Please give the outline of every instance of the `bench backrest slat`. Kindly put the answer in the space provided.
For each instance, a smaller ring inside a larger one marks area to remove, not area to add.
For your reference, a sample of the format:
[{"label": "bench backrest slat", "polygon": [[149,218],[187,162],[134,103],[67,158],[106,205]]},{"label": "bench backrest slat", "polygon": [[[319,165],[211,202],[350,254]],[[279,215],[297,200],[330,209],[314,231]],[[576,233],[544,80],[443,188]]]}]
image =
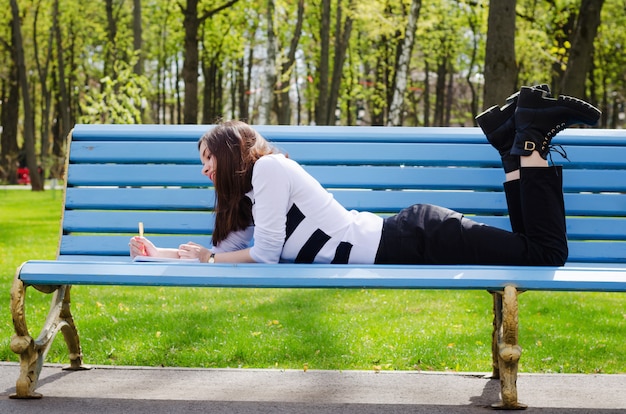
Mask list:
[{"label": "bench backrest slat", "polygon": [[[447,142],[454,143],[470,143],[485,144],[485,138],[479,128],[451,127],[407,127],[397,128],[375,127],[309,126],[291,126],[259,125],[254,127],[262,135],[272,142],[355,142],[359,143],[371,142],[394,143],[392,142],[435,143]],[[150,125],[146,124],[136,125],[97,125],[77,124],[73,130],[73,141],[148,141],[152,142],[167,141],[190,142],[197,143],[198,139],[213,126],[207,125]],[[592,128],[571,128],[559,134],[554,143],[559,144],[565,143],[569,146],[624,146],[626,138],[622,129],[601,130]]]},{"label": "bench backrest slat", "polygon": [[[470,167],[464,168],[434,167],[383,166],[361,165],[357,166],[343,165],[306,165],[305,169],[314,176],[327,188],[407,189],[447,189],[500,191],[502,186],[502,174],[499,169]],[[207,187],[211,184],[201,175],[199,165],[153,164],[141,165],[77,164],[72,166],[68,179],[70,184],[76,186],[168,186]],[[626,169],[622,170],[570,170],[564,177],[564,191],[609,192],[626,192]]]},{"label": "bench backrest slat", "polygon": [[[204,188],[118,188],[110,186],[106,188],[67,188],[66,209],[100,209],[104,210],[117,209],[140,210],[202,210],[211,209],[214,203],[214,190]],[[350,209],[366,209],[378,212],[393,212],[417,202],[441,205],[469,214],[488,213],[499,215],[508,213],[504,193],[492,191],[477,192],[473,191],[380,191],[345,189],[331,189],[331,193],[345,206]],[[614,216],[625,217],[626,207],[624,194],[611,192],[607,193],[565,193],[565,201],[568,214],[592,217],[607,217]]]},{"label": "bench backrest slat", "polygon": [[[318,142],[276,142],[278,148],[292,158],[303,164],[310,165],[337,165],[340,161],[342,165],[392,165],[425,166],[430,165],[500,167],[498,158],[493,156],[493,148],[485,142],[477,143],[422,143],[417,150],[414,143],[376,143],[367,142],[359,144],[339,142],[333,144],[333,150],[331,154]],[[166,163],[199,165],[197,146],[179,141],[168,141],[148,142],[142,141],[120,142],[105,142],[81,141],[71,143],[72,159],[74,163],[104,163],[137,164]],[[607,146],[567,146],[567,157],[577,164],[574,168],[626,168],[626,147],[605,145]],[[565,168],[569,167],[568,162],[564,160]]]},{"label": "bench backrest slat", "polygon": [[[163,234],[199,234],[208,235],[212,233],[214,222],[214,214],[204,211],[182,211],[176,214],[166,211],[126,211],[109,210],[105,211],[77,210],[67,210],[65,214],[65,231],[71,233],[100,233],[104,234],[127,233],[133,233],[137,231],[137,223],[141,221],[152,233]],[[626,219],[571,217],[566,224],[569,240],[586,240],[591,239],[621,241],[626,233]],[[507,216],[493,216],[477,215],[470,217],[476,221],[509,230],[511,226]]]}]

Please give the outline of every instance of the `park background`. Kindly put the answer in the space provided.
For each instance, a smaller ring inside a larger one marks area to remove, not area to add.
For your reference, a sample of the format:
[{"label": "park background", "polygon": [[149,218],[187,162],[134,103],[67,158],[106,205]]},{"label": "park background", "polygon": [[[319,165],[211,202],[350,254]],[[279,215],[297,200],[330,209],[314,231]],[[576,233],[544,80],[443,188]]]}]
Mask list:
[{"label": "park background", "polygon": [[42,178],[62,178],[67,134],[76,123],[106,123],[211,124],[223,119],[242,119],[253,124],[381,125],[394,126],[475,126],[474,118],[485,108],[501,103],[522,85],[547,83],[556,95],[563,93],[584,99],[603,110],[598,127],[617,128],[624,125],[626,10],[623,0],[440,0],[259,0],[106,0],[89,2],[78,0],[1,0],[7,11],[0,16],[0,117],[0,182],[15,182],[18,165],[40,173],[31,176],[34,191],[42,188]]},{"label": "park background", "polygon": [[[548,83],[554,94],[571,94],[597,105],[603,112],[598,128],[622,128],[624,121],[626,6],[622,0],[494,0],[490,1],[350,0],[207,0],[155,1],[3,0],[6,10],[0,20],[0,123],[0,247],[1,293],[0,360],[16,361],[8,346],[13,330],[8,309],[10,285],[17,265],[28,259],[53,259],[56,253],[62,196],[58,190],[38,191],[62,178],[67,135],[75,123],[211,124],[222,119],[240,118],[254,124],[424,126],[475,126],[474,116],[493,104],[500,104],[522,85]],[[490,370],[491,296],[483,292],[343,291],[240,291],[236,289],[174,289],[82,287],[72,290],[75,315],[87,364],[363,369]],[[626,317],[623,295],[525,292],[520,298],[520,343],[525,350],[520,369],[527,372],[626,372]],[[46,316],[49,299],[30,291],[27,311],[34,327]],[[31,174],[33,192],[13,190],[19,165],[41,174]],[[68,361],[60,338],[47,359],[54,362]]]}]

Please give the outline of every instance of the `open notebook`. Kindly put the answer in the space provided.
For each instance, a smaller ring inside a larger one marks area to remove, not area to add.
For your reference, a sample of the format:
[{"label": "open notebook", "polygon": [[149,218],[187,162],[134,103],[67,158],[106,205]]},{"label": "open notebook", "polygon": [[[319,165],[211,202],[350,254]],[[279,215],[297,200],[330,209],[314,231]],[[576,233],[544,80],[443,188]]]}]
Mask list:
[{"label": "open notebook", "polygon": [[199,259],[186,259],[161,257],[143,256],[137,256],[133,258],[133,262],[161,262],[194,263],[200,263]]}]

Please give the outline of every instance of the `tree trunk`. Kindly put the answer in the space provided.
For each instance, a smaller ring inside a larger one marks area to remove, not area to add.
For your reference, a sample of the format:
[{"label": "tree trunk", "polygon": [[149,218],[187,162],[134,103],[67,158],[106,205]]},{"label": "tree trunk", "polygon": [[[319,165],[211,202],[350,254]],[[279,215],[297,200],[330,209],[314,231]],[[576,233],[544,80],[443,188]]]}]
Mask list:
[{"label": "tree trunk", "polygon": [[221,65],[221,55],[218,54],[210,58],[203,59],[202,70],[205,81],[204,86],[203,100],[202,121],[205,124],[210,124],[215,122],[224,117],[223,110],[223,86],[222,81],[223,77]]},{"label": "tree trunk", "polygon": [[198,35],[200,24],[200,19],[198,15],[198,0],[187,0],[187,7],[183,9],[184,18],[183,23],[185,32],[184,41],[184,57],[182,75],[184,82],[185,88],[183,108],[183,124],[197,124],[198,120],[198,72],[199,66]]},{"label": "tree trunk", "polygon": [[200,17],[198,14],[198,0],[187,0],[187,8],[179,3],[183,16],[184,34],[184,60],[183,64],[182,75],[185,86],[183,108],[183,124],[197,124],[198,120],[198,81],[199,59],[199,52],[198,48],[199,42],[198,34],[201,23],[214,15],[238,2],[240,0],[232,0],[228,1],[222,5],[204,13]]},{"label": "tree trunk", "polygon": [[451,126],[451,115],[453,103],[454,89],[454,75],[455,71],[453,66],[450,62],[448,69],[448,76],[449,78],[447,82],[446,91],[444,99],[445,105],[445,110],[444,121],[443,126]]},{"label": "tree trunk", "polygon": [[55,30],[54,25],[50,29],[48,35],[48,40],[44,63],[40,62],[39,55],[39,48],[37,32],[39,12],[39,3],[35,12],[35,17],[33,23],[33,41],[35,60],[41,91],[40,116],[41,120],[40,125],[40,154],[44,177],[50,166],[50,151],[51,147],[50,138],[50,116],[52,101],[52,93],[48,85],[49,69],[53,51]]},{"label": "tree trunk", "polygon": [[329,97],[328,87],[330,68],[330,30],[331,0],[322,0],[322,9],[320,25],[320,59],[317,72],[318,94],[315,109],[315,121],[317,125],[329,125],[329,120],[327,116],[328,110],[328,95]]},{"label": "tree trunk", "polygon": [[604,0],[582,0],[581,6],[579,11],[566,70],[561,82],[560,89],[560,93],[571,95],[583,98],[585,97],[585,86],[588,73],[592,65],[593,58],[594,42],[598,28],[601,22],[601,12]]},{"label": "tree trunk", "polygon": [[181,75],[180,77],[181,70],[180,66],[179,59],[175,59],[175,76],[171,80],[172,84],[170,87],[174,90],[176,95],[176,104],[172,106],[171,123],[179,124],[184,123],[184,111],[183,106],[184,104],[181,98],[183,92],[180,87],[181,81]]},{"label": "tree trunk", "polygon": [[437,77],[435,89],[435,99],[434,126],[444,126],[445,95],[446,80],[448,65],[448,56],[443,56],[437,67]]},{"label": "tree trunk", "polygon": [[409,71],[409,65],[414,44],[415,36],[421,5],[421,0],[412,0],[403,42],[400,49],[400,55],[395,73],[396,78],[387,124],[389,126],[400,126],[402,123],[402,115],[404,99],[407,85],[407,79]]},{"label": "tree trunk", "polygon": [[276,103],[278,122],[279,125],[287,125],[291,123],[291,103],[289,89],[290,91],[290,80],[294,72],[296,51],[301,37],[304,18],[304,0],[299,0],[298,2],[296,26],[290,43],[290,47],[286,58],[281,66],[280,81],[278,85],[279,90],[277,95]]},{"label": "tree trunk", "polygon": [[[470,56],[470,61],[468,65],[469,68],[474,68],[476,65],[478,50],[478,44],[479,32],[477,18],[475,11],[472,7],[468,18],[468,24],[471,29],[472,37],[472,48]],[[467,71],[466,80],[468,86],[470,90],[471,99],[470,104],[471,115],[473,120],[479,114],[478,107],[478,98],[475,85],[472,81],[472,77],[474,73],[472,69]]]},{"label": "tree trunk", "polygon": [[34,123],[34,119],[30,96],[24,53],[18,5],[16,0],[10,0],[14,29],[14,39],[16,50],[17,63],[19,83],[22,94],[22,105],[24,113],[24,125],[23,123],[24,144],[27,166],[29,168],[32,190],[35,191],[41,191],[45,189],[38,171],[38,165],[35,150]]},{"label": "tree trunk", "polygon": [[431,125],[430,118],[430,67],[427,60],[425,62],[425,79],[424,83],[423,104],[423,111],[424,111],[423,115],[424,117],[423,126],[428,127]]},{"label": "tree trunk", "polygon": [[[238,88],[237,100],[239,113],[238,114],[239,119],[247,121],[249,115],[248,114],[248,90],[246,82],[245,69],[245,60],[243,57],[239,59],[239,63],[237,66],[237,90]],[[250,48],[250,53],[252,53],[252,48]]]},{"label": "tree trunk", "polygon": [[[353,21],[352,17],[348,14],[345,19],[343,26],[343,30],[341,30],[341,20],[342,0],[337,0],[337,18],[335,42],[335,52],[334,61],[331,84],[327,108],[327,116],[328,124],[335,125],[335,111],[338,103],[341,84],[343,73],[343,67],[351,34]],[[349,1],[349,8],[352,8],[352,1]]]},{"label": "tree trunk", "polygon": [[516,0],[490,0],[489,7],[484,74],[485,82],[483,102],[483,108],[487,108],[497,104],[503,104],[506,98],[515,91],[516,87],[517,66],[515,60],[515,12]]},{"label": "tree trunk", "polygon": [[7,63],[9,67],[8,76],[3,88],[2,98],[1,115],[0,120],[2,127],[0,146],[0,165],[4,171],[7,181],[11,184],[17,184],[17,166],[19,158],[19,149],[17,140],[19,115],[19,82],[17,70],[17,59],[16,55],[15,44],[13,43],[10,50],[12,59]]},{"label": "tree trunk", "polygon": [[[105,4],[107,23],[107,43],[105,46],[104,76],[111,76],[114,80],[116,77],[115,70],[116,50],[117,22],[114,15],[113,0],[105,0]],[[58,8],[58,0],[54,0],[57,4]]]},{"label": "tree trunk", "polygon": [[276,72],[276,35],[274,29],[274,23],[275,5],[274,0],[267,0],[267,29],[266,33],[267,37],[267,47],[266,51],[267,55],[265,61],[264,67],[265,75],[265,84],[262,88],[261,105],[261,111],[260,124],[271,124],[271,118],[274,94],[277,79]]},{"label": "tree trunk", "polygon": [[64,51],[61,34],[61,28],[59,24],[59,0],[55,0],[53,15],[53,24],[56,37],[57,62],[58,70],[58,82],[59,106],[59,117],[61,121],[60,132],[62,138],[64,141],[72,127],[70,119],[70,110],[69,97],[66,85]]},{"label": "tree trunk", "polygon": [[142,17],[141,0],[133,0],[133,47],[136,54],[137,61],[134,68],[134,73],[138,75],[143,75],[143,58],[142,47],[143,43],[142,36]]}]

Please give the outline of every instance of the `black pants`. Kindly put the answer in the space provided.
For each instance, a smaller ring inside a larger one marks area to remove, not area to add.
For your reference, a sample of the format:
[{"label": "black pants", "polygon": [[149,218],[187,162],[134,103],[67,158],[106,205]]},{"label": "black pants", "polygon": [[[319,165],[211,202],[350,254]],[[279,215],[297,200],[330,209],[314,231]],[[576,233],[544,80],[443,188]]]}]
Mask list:
[{"label": "black pants", "polygon": [[475,222],[452,210],[437,206],[422,204],[414,205],[384,220],[381,242],[375,260],[376,264],[473,264],[496,265],[563,265],[568,255],[562,187],[562,171],[560,167],[521,168],[519,180],[509,181],[504,184],[512,232]]}]

